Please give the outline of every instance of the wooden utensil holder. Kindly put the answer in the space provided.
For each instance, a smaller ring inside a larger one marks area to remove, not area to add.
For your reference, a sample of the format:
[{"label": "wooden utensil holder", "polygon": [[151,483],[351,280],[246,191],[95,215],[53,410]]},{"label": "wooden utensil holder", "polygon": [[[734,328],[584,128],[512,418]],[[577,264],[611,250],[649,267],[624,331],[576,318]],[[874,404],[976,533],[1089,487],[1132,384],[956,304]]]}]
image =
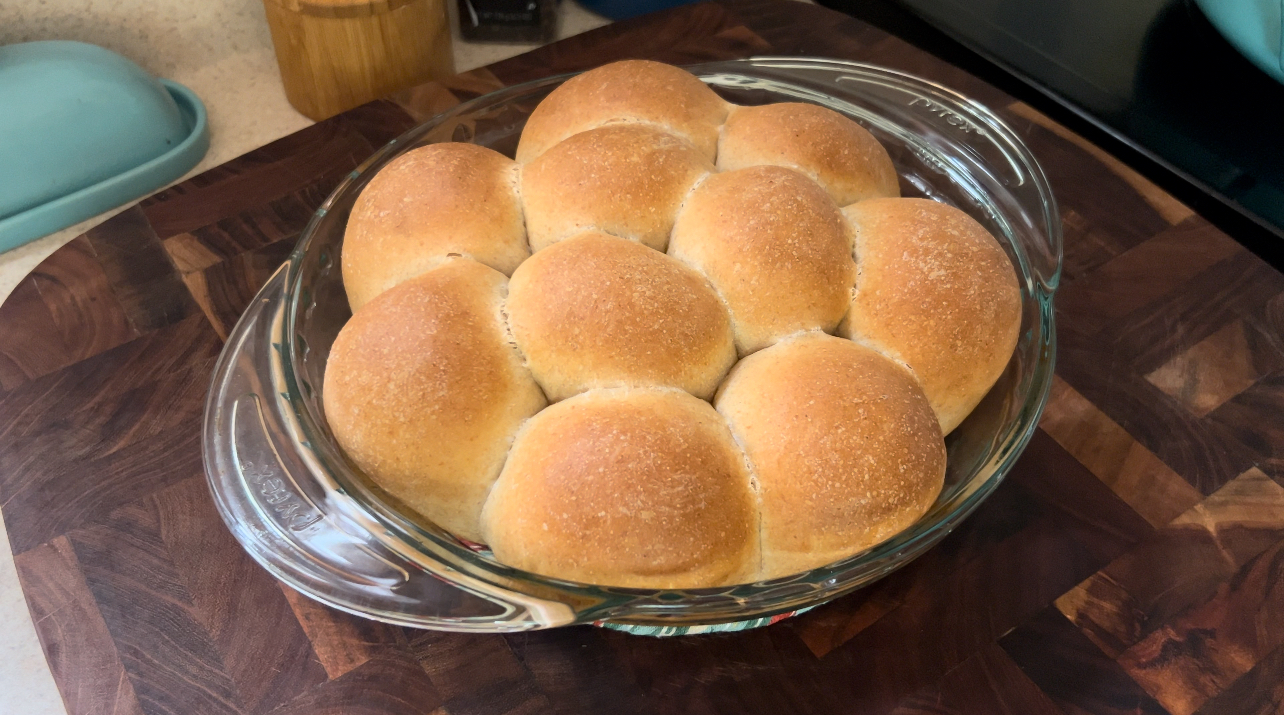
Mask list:
[{"label": "wooden utensil holder", "polygon": [[423,82],[453,74],[453,58],[446,0],[263,0],[287,98],[300,113],[319,121],[350,108]]}]

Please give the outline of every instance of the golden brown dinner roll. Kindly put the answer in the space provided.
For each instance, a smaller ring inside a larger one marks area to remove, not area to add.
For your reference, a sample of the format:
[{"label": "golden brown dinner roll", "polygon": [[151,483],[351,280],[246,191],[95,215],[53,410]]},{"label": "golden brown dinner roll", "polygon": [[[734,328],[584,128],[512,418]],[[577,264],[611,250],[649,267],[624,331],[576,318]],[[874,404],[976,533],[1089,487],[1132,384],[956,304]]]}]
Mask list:
[{"label": "golden brown dinner roll", "polygon": [[857,270],[852,257],[850,232],[837,206],[815,182],[791,169],[764,166],[711,175],[690,195],[677,219],[668,252],[704,273],[726,302],[732,316],[737,348],[743,356],[792,333],[810,329],[833,330],[847,311]]},{"label": "golden brown dinner roll", "polygon": [[537,106],[524,128],[516,154],[518,162],[530,162],[555,145],[574,134],[606,124],[622,122],[648,124],[681,138],[695,147],[706,160],[712,162],[716,152],[719,127],[726,117],[729,105],[696,77],[679,68],[661,63],[641,60],[628,60],[602,66],[571,79],[556,89]]},{"label": "golden brown dinner roll", "polygon": [[714,167],[690,146],[677,137],[643,125],[611,125],[574,135],[522,169],[521,190],[531,248],[536,251],[590,228],[638,241],[657,250],[665,250],[678,208],[693,186]]},{"label": "golden brown dinner roll", "polygon": [[678,390],[623,388],[587,392],[547,408],[524,425],[485,507],[482,519],[485,536],[498,561],[518,568],[560,578],[621,587],[680,588],[746,582],[758,566],[756,514],[744,458],[720,416],[706,403]]},{"label": "golden brown dinner roll", "polygon": [[505,334],[500,315],[506,280],[502,274],[473,260],[458,257],[379,295],[355,314],[333,342],[324,379],[323,400],[327,419],[337,440],[352,460],[375,482],[406,505],[457,535],[480,541],[479,513],[519,424],[547,403]]},{"label": "golden brown dinner roll", "polygon": [[736,358],[730,319],[723,304],[701,275],[671,257],[631,241],[595,231],[584,233],[537,252],[513,273],[507,307],[510,328],[535,377],[551,400],[559,400],[594,387],[661,385],[684,389],[702,398],[709,398]]},{"label": "golden brown dinner roll", "polygon": [[760,106],[734,108],[728,118],[719,143],[717,166],[720,171],[730,171],[758,165],[772,165],[793,168],[817,181],[840,206],[870,198],[899,196],[898,176],[886,149],[865,129],[851,119],[828,108],[805,103],[780,103]]},{"label": "golden brown dinner roll", "polygon": [[846,340],[816,332],[792,337],[741,360],[722,387],[715,403],[747,453],[755,473],[761,502],[762,578],[781,577],[832,563],[879,543],[914,523],[932,505],[943,485],[947,455],[940,429],[924,394],[908,371],[876,352]]},{"label": "golden brown dinner roll", "polygon": [[856,253],[861,269],[850,311],[838,333],[878,349],[908,365],[920,381],[944,431],[947,435],[972,411],[1003,372],[1016,346],[1021,320],[1021,298],[1013,266],[995,238],[963,211],[928,199],[871,199],[843,209],[856,233]]},{"label": "golden brown dinner roll", "polygon": [[384,166],[359,195],[349,218],[342,250],[342,272],[351,307],[354,312],[378,294],[407,279],[422,273],[451,254],[465,255],[509,275],[529,254],[517,188],[517,164],[496,152],[473,144],[441,143],[414,149]]}]

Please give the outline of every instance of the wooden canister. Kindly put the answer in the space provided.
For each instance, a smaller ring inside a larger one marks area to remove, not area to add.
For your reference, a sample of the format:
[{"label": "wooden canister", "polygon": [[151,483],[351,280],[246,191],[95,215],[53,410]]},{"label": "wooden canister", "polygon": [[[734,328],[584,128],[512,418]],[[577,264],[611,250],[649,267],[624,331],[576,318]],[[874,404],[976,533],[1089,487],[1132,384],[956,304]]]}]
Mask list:
[{"label": "wooden canister", "polygon": [[453,58],[446,0],[263,0],[286,94],[291,104],[301,113],[318,121],[363,103],[424,82],[453,74]]}]

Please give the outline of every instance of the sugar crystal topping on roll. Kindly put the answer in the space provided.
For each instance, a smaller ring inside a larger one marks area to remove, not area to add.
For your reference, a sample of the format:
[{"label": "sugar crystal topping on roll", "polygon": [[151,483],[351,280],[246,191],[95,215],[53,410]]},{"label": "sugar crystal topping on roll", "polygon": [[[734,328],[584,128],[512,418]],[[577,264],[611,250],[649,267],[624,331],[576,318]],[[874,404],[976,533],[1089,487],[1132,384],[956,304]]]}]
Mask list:
[{"label": "sugar crystal topping on roll", "polygon": [[721,389],[715,403],[753,463],[761,502],[762,578],[775,578],[826,565],[871,547],[909,526],[927,510],[941,490],[947,461],[940,428],[921,388],[909,372],[881,354],[847,340],[819,333],[804,333],[742,359]]},{"label": "sugar crystal topping on roll", "polygon": [[729,116],[720,139],[717,166],[720,171],[732,171],[752,166],[771,165],[792,168],[812,178],[841,206],[870,198],[899,196],[898,176],[887,151],[871,133],[852,120],[828,108],[803,103],[781,103],[769,105],[737,108]]},{"label": "sugar crystal topping on roll", "polygon": [[734,322],[737,348],[743,356],[793,333],[814,329],[833,331],[848,309],[857,269],[852,257],[850,232],[836,204],[812,181],[794,170],[767,165],[711,175],[688,198],[678,216],[669,249],[671,255],[703,272],[727,303]]},{"label": "sugar crystal topping on roll", "polygon": [[359,310],[340,332],[331,349],[324,380],[323,397],[327,420],[339,444],[362,470],[393,497],[448,530],[469,539],[480,539],[477,517],[520,423],[544,407],[546,400],[507,338],[500,312],[506,281],[501,273],[469,259],[457,257],[382,294]]},{"label": "sugar crystal topping on roll", "polygon": [[628,240],[598,232],[587,232],[540,251],[514,271],[508,303],[508,317],[511,330],[534,375],[550,399],[559,400],[594,387],[631,386],[667,386],[683,389],[701,398],[709,399],[736,358],[729,315],[714,291],[699,273],[662,253]]},{"label": "sugar crystal topping on roll", "polygon": [[958,208],[925,199],[878,199],[858,203],[844,209],[856,232],[856,253],[860,258],[861,272],[850,311],[838,333],[874,346],[908,365],[920,380],[946,434],[953,430],[978,404],[1005,369],[1017,342],[1021,320],[1021,300],[1014,269],[1000,245],[980,224]]},{"label": "sugar crystal topping on roll", "polygon": [[651,127],[635,125],[612,125],[581,132],[559,144],[523,168],[521,187],[526,222],[532,248],[537,251],[585,230],[595,229],[637,241],[660,251],[666,248],[678,208],[693,186],[713,170],[713,166],[685,141]]},{"label": "sugar crystal topping on roll", "polygon": [[517,189],[517,164],[495,151],[471,144],[441,143],[418,148],[403,154],[381,169],[359,195],[347,224],[342,255],[343,279],[354,311],[385,290],[422,273],[451,255],[465,255],[508,275],[530,254]]},{"label": "sugar crystal topping on roll", "polygon": [[516,155],[518,161],[524,163],[532,161],[560,142],[578,133],[604,125],[623,123],[648,125],[682,139],[693,147],[708,161],[712,162],[716,153],[719,128],[727,116],[729,105],[699,79],[682,69],[661,63],[642,60],[628,60],[605,65],[568,80],[540,103],[530,117],[522,134]]},{"label": "sugar crystal topping on roll", "polygon": [[551,406],[529,420],[518,437],[483,515],[484,532],[499,561],[527,570],[592,583],[633,587],[680,588],[739,583],[751,578],[759,566],[755,501],[743,456],[722,419],[709,404],[680,391],[615,389],[591,391]]}]

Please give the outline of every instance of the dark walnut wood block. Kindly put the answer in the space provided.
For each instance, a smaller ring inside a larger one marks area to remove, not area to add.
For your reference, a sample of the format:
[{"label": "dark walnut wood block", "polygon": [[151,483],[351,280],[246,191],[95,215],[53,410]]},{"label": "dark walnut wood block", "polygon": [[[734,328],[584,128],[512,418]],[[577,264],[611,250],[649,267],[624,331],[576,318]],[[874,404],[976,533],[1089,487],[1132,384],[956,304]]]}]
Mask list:
[{"label": "dark walnut wood block", "polygon": [[[1284,711],[1284,277],[1114,158],[986,84],[868,25],[814,6],[754,0],[694,5],[615,25],[334,117],[164,191],[71,242],[44,262],[0,308],[0,503],[29,607],[58,685],[71,714],[363,713],[560,713],[1233,714]],[[204,394],[223,339],[256,290],[287,255],[311,213],[343,176],[379,146],[433,113],[505,85],[632,56],[687,63],[768,53],[831,56],[879,63],[928,77],[986,103],[1013,125],[1043,163],[1060,203],[1066,234],[1065,283],[1057,298],[1060,350],[1053,396],[1040,430],[1005,484],[957,532],[909,567],[864,590],[797,618],[749,633],[652,640],[588,627],[503,636],[412,631],[344,615],[285,589],[249,559],[219,520],[204,482],[199,441]]]}]

